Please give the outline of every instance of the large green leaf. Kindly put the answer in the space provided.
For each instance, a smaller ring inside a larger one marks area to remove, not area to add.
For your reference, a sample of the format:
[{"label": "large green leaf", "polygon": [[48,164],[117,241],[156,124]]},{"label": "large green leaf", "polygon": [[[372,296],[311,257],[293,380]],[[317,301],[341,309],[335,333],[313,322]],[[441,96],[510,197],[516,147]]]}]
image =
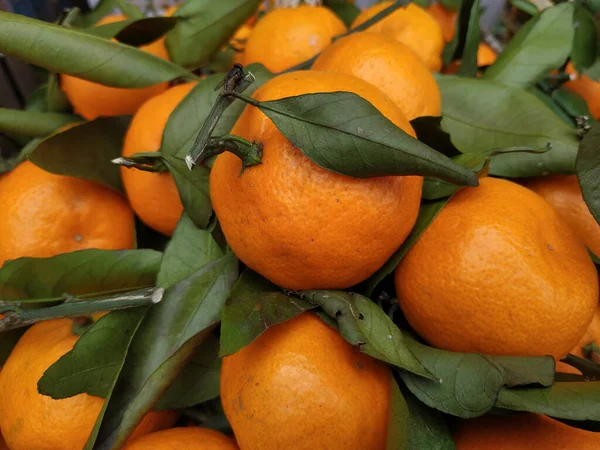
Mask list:
[{"label": "large green leaf", "polygon": [[169,31],[177,24],[178,20],[172,17],[150,17],[139,19],[131,19],[108,24],[81,30],[90,34],[108,39],[113,38],[125,44],[136,46],[142,46],[150,43],[165,35]]},{"label": "large green leaf", "polygon": [[[151,308],[144,318],[128,349],[126,358],[114,387],[109,395],[95,428],[86,445],[86,449],[108,449],[120,447],[144,416],[157,402],[190,360],[195,350],[209,335],[220,319],[222,309],[237,275],[237,261],[232,253],[222,255],[208,230],[195,230],[195,236],[201,248],[188,246],[194,232],[188,219],[183,218],[176,229],[171,242],[165,252],[159,276],[159,286],[166,288],[163,300]],[[196,256],[195,264],[189,268],[189,275],[180,281],[182,276],[183,254],[187,260]],[[180,269],[173,271],[170,266],[175,261],[179,262]]]},{"label": "large green leaf", "polygon": [[359,346],[361,351],[375,358],[422,377],[432,380],[436,378],[432,373],[421,364],[404,340],[404,334],[383,311],[383,310],[369,299],[358,294],[341,291],[303,291],[295,294],[311,303],[320,306],[331,318],[336,320],[341,334],[350,344]]},{"label": "large green leaf", "polygon": [[498,155],[491,160],[490,174],[507,177],[523,177],[562,173],[573,173],[579,140],[575,128],[567,125],[537,97],[519,88],[506,86],[496,82],[450,76],[439,76],[438,81],[442,94],[443,118],[442,126],[450,135],[455,146],[464,153],[476,152],[483,148],[497,148],[520,147],[543,148],[549,144],[552,148],[545,153],[535,154],[522,152]]},{"label": "large green leaf", "polygon": [[410,416],[408,406],[392,373],[390,373],[389,413],[388,418],[387,435],[386,450],[406,450],[410,434],[409,426],[410,420]]},{"label": "large green leaf", "polygon": [[541,13],[535,16],[522,27],[499,55],[496,61],[486,71],[483,78],[500,82],[511,86],[530,87],[546,75],[563,64],[569,56],[573,45],[574,29],[573,22],[574,4],[569,2],[560,4],[546,9]]},{"label": "large green leaf", "polygon": [[180,77],[191,77],[190,73],[178,65],[136,48],[115,42],[71,28],[67,28],[19,15],[0,11],[0,52],[57,73],[64,73],[107,85],[124,88],[139,88],[153,85]]},{"label": "large green leaf", "polygon": [[600,123],[595,123],[587,133],[581,142],[577,158],[576,167],[577,175],[584,199],[590,211],[598,223],[600,223],[600,189],[598,189],[598,185],[600,178],[600,153],[598,149],[600,146]]},{"label": "large green leaf", "polygon": [[175,28],[167,34],[166,46],[173,61],[186,67],[197,68],[210,59],[228,40],[237,28],[247,20],[258,8],[261,0],[220,0],[216,2],[212,0],[188,0],[175,12],[174,17],[180,19]]},{"label": "large green leaf", "polygon": [[441,381],[437,382],[406,372],[400,374],[408,389],[420,400],[428,406],[449,414],[464,418],[476,417],[484,414],[494,406],[503,388],[535,384],[548,387],[553,383],[555,364],[552,357],[525,357],[493,356],[474,353],[455,353],[428,347],[405,335],[407,344],[422,364]]},{"label": "large green leaf", "polygon": [[596,58],[598,51],[598,38],[595,19],[591,13],[581,4],[574,3],[574,23],[575,27],[573,44],[570,56],[574,66],[579,72],[592,66]]},{"label": "large green leaf", "polygon": [[162,256],[160,252],[145,249],[133,250],[103,250],[91,249],[62,254],[49,258],[23,258],[5,262],[0,271],[0,300],[32,300],[38,301],[64,300],[63,294],[78,295],[100,295],[122,291],[127,291],[154,285]]},{"label": "large green leaf", "polygon": [[356,94],[347,92],[309,94],[262,102],[253,101],[258,108],[270,118],[283,134],[308,157],[318,165],[334,172],[360,178],[391,175],[428,175],[444,179],[458,184],[476,186],[478,182],[476,174],[470,170],[455,164],[447,157],[424,144],[406,133],[381,114],[372,104]]},{"label": "large green leaf", "polygon": [[291,297],[282,292],[281,289],[248,268],[242,274],[233,288],[229,299],[224,308],[222,316],[220,346],[220,355],[225,356],[236,352],[253,341],[270,327],[293,318],[316,306],[300,299]]},{"label": "large green leaf", "polygon": [[102,183],[118,191],[123,190],[119,166],[110,162],[121,155],[123,140],[130,121],[129,116],[101,118],[80,124],[49,137],[40,143],[34,151],[29,155],[29,159],[35,164],[47,171],[55,174],[72,176]]},{"label": "large green leaf", "polygon": [[73,115],[49,112],[41,112],[30,110],[20,110],[5,108],[0,108],[0,132],[13,135],[32,137],[46,137],[65,125],[82,120],[77,116]]}]

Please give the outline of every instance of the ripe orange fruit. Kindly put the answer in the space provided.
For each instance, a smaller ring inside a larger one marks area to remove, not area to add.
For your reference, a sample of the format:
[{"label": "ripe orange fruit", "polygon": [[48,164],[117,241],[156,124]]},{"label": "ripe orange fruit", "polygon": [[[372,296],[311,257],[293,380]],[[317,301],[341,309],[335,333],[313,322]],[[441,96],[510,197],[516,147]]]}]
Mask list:
[{"label": "ripe orange fruit", "polygon": [[295,8],[282,8],[269,11],[257,23],[247,40],[242,62],[246,65],[253,63],[261,63],[272,72],[276,73],[290,68],[316,55],[331,43],[332,39],[336,36],[346,32],[346,26],[332,11],[324,7],[302,5]]},{"label": "ripe orange fruit", "polygon": [[26,256],[35,257],[49,257],[62,253],[91,248],[110,249],[132,249],[135,241],[133,212],[127,203],[118,193],[96,182],[72,177],[52,174],[43,170],[30,162],[24,162],[12,171],[0,178],[0,267],[7,260]]},{"label": "ripe orange fruit", "polygon": [[326,71],[346,73],[369,82],[378,88],[394,102],[409,120],[422,116],[439,116],[441,112],[441,94],[434,77],[418,56],[406,45],[380,34],[368,32],[359,32],[340,39],[324,50],[314,64],[312,69]]},{"label": "ripe orange fruit", "polygon": [[427,8],[427,12],[435,19],[440,26],[444,38],[446,42],[450,42],[454,36],[457,18],[457,11],[446,8],[440,3],[437,2],[432,4]]},{"label": "ripe orange fruit", "polygon": [[241,449],[247,450],[314,449],[385,450],[390,382],[390,372],[386,365],[362,353],[344,340],[337,331],[325,324],[313,313],[305,313],[289,321],[270,327],[253,342],[236,353],[224,358],[221,374],[221,397],[224,409]]},{"label": "ripe orange fruit", "polygon": [[543,415],[526,413],[507,416],[487,416],[459,421],[453,433],[454,440],[457,450],[529,450],[533,449],[556,450],[597,450],[600,446],[600,434],[572,427]]},{"label": "ripe orange fruit", "polygon": [[[121,167],[121,172],[123,181],[128,198],[134,210],[141,220],[150,227],[166,235],[172,234],[183,211],[183,206],[174,180],[170,172],[153,173],[130,168]],[[126,157],[141,152],[149,152],[156,151],[160,148],[163,132],[171,113],[196,84],[188,83],[173,87],[161,94],[147,101],[134,116],[125,137],[122,155]]]},{"label": "ripe orange fruit", "polygon": [[[132,89],[110,87],[69,75],[61,74],[61,87],[76,112],[88,120],[92,120],[101,116],[112,116],[133,114],[146,100],[159,94],[168,88],[168,83],[162,83],[144,88]],[[145,46],[139,48],[163,59],[169,59],[163,37]],[[97,25],[101,25],[126,20],[126,15],[104,17]]]},{"label": "ripe orange fruit", "polygon": [[[382,20],[369,27],[368,31],[380,33],[398,41],[410,47],[425,63],[428,68],[433,71],[439,71],[442,66],[441,56],[445,43],[441,28],[434,18],[426,10],[411,2],[405,7],[398,9]],[[354,21],[351,28],[355,28],[391,5],[393,1],[385,1],[374,5],[362,12]]]},{"label": "ripe orange fruit", "polygon": [[[228,243],[239,258],[248,266],[280,286],[293,289],[346,288],[364,280],[379,268],[403,242],[414,224],[418,211],[422,186],[422,177],[384,177],[363,179],[340,175],[317,166],[288,141],[268,118],[256,108],[247,106],[231,133],[264,144],[262,164],[247,168],[240,176],[241,160],[229,152],[219,155],[212,168],[210,178],[210,191],[212,203]],[[386,96],[372,85],[350,75],[313,71],[301,71],[281,75],[270,80],[255,92],[254,98],[263,101],[310,93],[344,91],[356,93],[369,101],[397,126],[414,136],[414,131],[398,107]],[[365,252],[365,242],[370,248]]]},{"label": "ripe orange fruit", "polygon": [[483,178],[478,188],[464,188],[453,196],[401,262],[395,273],[396,288],[400,304],[408,320],[415,330],[434,346],[451,351],[507,355],[551,355],[558,359],[568,353],[584,334],[592,319],[598,300],[598,281],[595,267],[585,248],[552,206],[535,193],[515,183],[501,179]]},{"label": "ripe orange fruit", "polygon": [[525,186],[542,196],[548,202],[557,210],[562,217],[564,221],[568,223],[576,234],[591,251],[596,255],[600,255],[600,226],[596,221],[589,210],[582,196],[581,190],[576,175],[554,175],[556,176],[540,177],[524,182]]},{"label": "ripe orange fruit", "polygon": [[569,81],[564,84],[565,88],[581,96],[587,103],[591,115],[596,119],[600,120],[600,82],[595,81],[583,74],[577,74],[573,65],[569,63],[566,68],[566,72],[576,77],[573,81]]},{"label": "ripe orange fruit", "polygon": [[[488,66],[494,63],[497,58],[495,51],[487,44],[482,41],[479,45],[477,55],[477,63],[478,67],[483,67]],[[444,68],[443,73],[448,74],[453,74],[457,72],[460,66],[461,62],[459,61],[454,61]]]},{"label": "ripe orange fruit", "polygon": [[[37,383],[48,367],[73,348],[78,336],[72,335],[72,321],[67,319],[60,319],[41,322],[32,326],[21,338],[11,353],[0,373],[0,427],[5,439],[11,450],[81,450],[88,438],[105,400],[82,393],[66,399],[56,400],[38,393]],[[135,431],[132,438],[154,431],[172,426],[178,418],[174,411],[150,412]]]},{"label": "ripe orange fruit", "polygon": [[126,446],[124,450],[238,450],[238,447],[232,439],[217,431],[209,429],[196,427],[180,427],[154,432],[138,438]]}]

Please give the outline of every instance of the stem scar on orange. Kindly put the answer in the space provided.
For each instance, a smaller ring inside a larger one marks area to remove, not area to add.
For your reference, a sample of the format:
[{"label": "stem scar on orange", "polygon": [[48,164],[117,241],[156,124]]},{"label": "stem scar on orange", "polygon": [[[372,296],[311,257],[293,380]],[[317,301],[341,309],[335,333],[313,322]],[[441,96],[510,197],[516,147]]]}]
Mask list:
[{"label": "stem scar on orange", "polygon": [[[418,176],[393,176],[362,179],[341,175],[319,167],[292,145],[266,116],[255,107],[247,106],[231,133],[263,144],[262,164],[246,168],[240,176],[242,160],[228,152],[219,155],[212,168],[210,178],[210,192],[212,203],[227,241],[238,257],[251,268],[280,286],[294,289],[346,288],[364,280],[381,267],[402,243],[414,225],[418,212],[423,180]],[[370,101],[385,117],[414,137],[414,131],[398,107],[386,96],[371,84],[349,75],[315,71],[300,71],[277,76],[255,91],[254,98],[263,101],[310,93],[344,91],[355,93]]]}]

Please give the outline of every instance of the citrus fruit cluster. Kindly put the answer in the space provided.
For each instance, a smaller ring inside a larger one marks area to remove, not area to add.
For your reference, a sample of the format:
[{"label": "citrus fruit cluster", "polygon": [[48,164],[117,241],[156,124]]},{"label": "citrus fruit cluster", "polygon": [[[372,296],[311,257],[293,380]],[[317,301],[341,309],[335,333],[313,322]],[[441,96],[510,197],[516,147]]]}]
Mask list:
[{"label": "citrus fruit cluster", "polygon": [[32,64],[46,80],[19,111],[0,107],[0,132],[22,150],[0,156],[0,450],[195,449],[485,450],[588,450],[600,448],[600,323],[598,267],[600,252],[600,158],[600,111],[596,13],[594,2],[513,2],[492,28],[483,26],[480,0],[413,2],[385,1],[360,6],[348,0],[264,2],[258,0],[186,1],[174,7],[143,10],[128,1],[102,2],[92,11],[69,10],[53,24],[0,10],[0,53]]}]

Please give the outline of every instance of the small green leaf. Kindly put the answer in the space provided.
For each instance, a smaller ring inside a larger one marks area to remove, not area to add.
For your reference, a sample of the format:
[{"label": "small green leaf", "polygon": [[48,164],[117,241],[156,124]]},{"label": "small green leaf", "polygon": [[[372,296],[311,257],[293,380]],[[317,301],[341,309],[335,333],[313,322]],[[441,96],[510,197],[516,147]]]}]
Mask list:
[{"label": "small green leaf", "polygon": [[226,356],[236,352],[253,341],[270,327],[291,319],[316,306],[303,300],[286,295],[277,287],[250,269],[246,269],[237,281],[225,306],[223,311],[221,327],[220,356]]},{"label": "small green leaf", "polygon": [[180,77],[190,77],[190,73],[178,65],[136,48],[97,37],[76,29],[63,27],[19,15],[0,11],[0,52],[57,73],[64,73],[106,85],[124,88],[138,88],[150,86]]},{"label": "small green leaf", "polygon": [[505,386],[511,387],[535,384],[550,386],[553,382],[555,365],[553,357],[519,357],[483,355],[475,353],[455,353],[429,347],[422,344],[405,334],[406,343],[425,367],[439,379],[440,383],[406,372],[400,374],[408,389],[420,400],[428,406],[449,414],[464,418],[476,417],[485,414],[495,405],[499,395]]},{"label": "small green leaf", "polygon": [[48,80],[46,94],[46,102],[47,110],[51,112],[60,112],[64,113],[72,111],[72,108],[65,94],[60,87],[59,76],[55,73],[50,73],[48,76]]},{"label": "small green leaf", "polygon": [[139,19],[131,19],[107,24],[81,30],[90,34],[108,39],[114,38],[120,42],[129,45],[138,47],[149,44],[163,36],[177,24],[178,20],[172,17],[150,17]]},{"label": "small green leaf", "polygon": [[443,198],[434,202],[426,202],[422,203],[417,220],[411,232],[401,246],[383,266],[369,278],[359,285],[359,292],[360,292],[370,297],[375,289],[388,275],[392,274],[402,259],[423,233],[432,222],[448,201],[449,198]]},{"label": "small green leaf", "polygon": [[574,3],[568,2],[548,8],[528,21],[517,33],[498,56],[497,60],[486,71],[482,78],[489,80],[494,80],[504,84],[526,88],[531,86],[554,69],[562,65],[570,55],[573,44],[574,30],[573,21]]},{"label": "small green leaf", "polygon": [[329,316],[337,321],[340,333],[348,342],[359,347],[361,351],[375,358],[430,380],[436,380],[434,376],[422,365],[404,341],[404,335],[388,316],[377,305],[367,298],[357,294],[340,291],[303,291],[295,294],[311,303],[320,306]]},{"label": "small green leaf", "polygon": [[531,2],[527,0],[511,0],[511,4],[517,8],[518,9],[532,16],[533,16],[537,15],[539,11],[536,5]]},{"label": "small green leaf", "polygon": [[446,65],[455,60],[463,60],[458,73],[461,75],[474,77],[477,73],[477,55],[480,39],[480,0],[466,0],[461,2],[456,21],[456,30],[452,40],[444,47],[443,58]]},{"label": "small green leaf", "polygon": [[582,116],[587,116],[588,120],[591,123],[596,121],[590,112],[586,101],[581,97],[579,95],[564,88],[553,90],[551,97],[562,110],[572,118],[570,123],[574,123],[574,118]]},{"label": "small green leaf", "polygon": [[494,158],[490,166],[490,174],[505,177],[525,177],[560,173],[565,174],[574,172],[579,139],[575,128],[567,125],[536,96],[516,87],[506,86],[496,82],[450,76],[439,76],[438,81],[442,94],[443,116],[442,126],[450,135],[455,146],[463,153],[477,152],[484,148],[497,148],[520,147],[543,148],[550,144],[552,150],[539,154],[534,154],[522,152],[499,155]]},{"label": "small green leaf", "polygon": [[577,158],[576,167],[577,175],[584,199],[590,211],[598,223],[600,223],[600,191],[598,188],[598,180],[600,177],[600,153],[598,149],[600,145],[600,123],[595,123],[587,133],[581,142]]},{"label": "small green leaf", "polygon": [[77,125],[43,140],[28,157],[35,164],[45,170],[52,173],[77,177],[99,182],[116,190],[122,192],[123,188],[119,166],[110,162],[121,155],[123,141],[131,118],[127,116],[101,118]]},{"label": "small green leaf", "polygon": [[5,108],[0,108],[0,132],[13,135],[32,137],[46,137],[65,125],[82,120],[78,116],[51,112],[41,112],[29,110],[21,110]]},{"label": "small green leaf", "polygon": [[477,185],[478,181],[475,173],[453,163],[450,159],[427,146],[397,127],[377,110],[372,104],[356,94],[347,92],[309,94],[256,103],[260,110],[270,118],[281,132],[306,156],[320,166],[334,172],[360,178],[394,175],[428,175],[438,177],[462,185]]},{"label": "small green leaf", "polygon": [[598,50],[598,38],[595,19],[591,13],[581,4],[574,3],[574,16],[573,20],[574,26],[574,35],[572,48],[570,57],[577,71],[580,72],[592,66],[595,61]]},{"label": "small green leaf", "polygon": [[64,300],[63,294],[79,295],[115,293],[121,291],[127,291],[154,285],[162,256],[160,252],[145,249],[133,250],[105,250],[91,249],[62,254],[49,258],[22,258],[4,263],[0,270],[0,300],[18,300],[53,301]]},{"label": "small green leaf", "polygon": [[2,367],[20,338],[24,333],[28,329],[24,327],[0,333],[0,367]]},{"label": "small green leaf", "polygon": [[181,19],[173,30],[167,34],[166,46],[173,61],[185,67],[196,68],[207,62],[228,40],[237,28],[245,22],[251,15],[257,11],[261,0],[221,0],[217,2],[210,0],[188,0],[175,12],[174,17]]},{"label": "small green leaf", "polygon": [[387,435],[386,450],[407,450],[407,441],[410,439],[410,432],[409,428],[410,416],[408,406],[392,373],[390,373],[389,411],[388,418]]},{"label": "small green leaf", "polygon": [[600,382],[578,381],[580,382],[555,382],[552,386],[544,388],[529,387],[516,389],[503,388],[500,392],[496,403],[496,407],[517,411],[526,411],[543,414],[558,418],[574,420],[589,420],[600,421],[600,386]]},{"label": "small green leaf", "polygon": [[349,28],[360,13],[359,7],[352,3],[345,0],[325,0],[322,4],[331,10],[346,24]]}]

